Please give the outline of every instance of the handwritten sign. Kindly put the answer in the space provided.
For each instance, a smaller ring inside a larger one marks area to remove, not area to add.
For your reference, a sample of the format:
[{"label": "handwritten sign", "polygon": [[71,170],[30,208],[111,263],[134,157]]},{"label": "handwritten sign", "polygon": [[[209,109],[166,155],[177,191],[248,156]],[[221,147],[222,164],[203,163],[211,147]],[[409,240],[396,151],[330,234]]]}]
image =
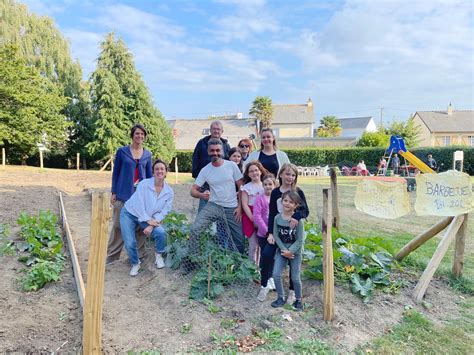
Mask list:
[{"label": "handwritten sign", "polygon": [[452,170],[445,172],[438,174],[421,174],[416,177],[417,191],[417,198],[415,204],[415,210],[418,215],[453,216],[468,213],[472,210],[473,204],[472,185],[468,174]]},{"label": "handwritten sign", "polygon": [[354,200],[357,210],[379,218],[392,219],[398,218],[406,214],[410,211],[410,206],[406,180],[399,178],[367,178],[360,181],[357,187]]}]

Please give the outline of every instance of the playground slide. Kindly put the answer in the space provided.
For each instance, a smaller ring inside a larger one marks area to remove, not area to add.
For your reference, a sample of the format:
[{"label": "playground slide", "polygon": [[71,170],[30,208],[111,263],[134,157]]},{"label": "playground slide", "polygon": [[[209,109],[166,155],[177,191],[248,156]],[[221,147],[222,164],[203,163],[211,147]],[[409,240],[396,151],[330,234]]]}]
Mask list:
[{"label": "playground slide", "polygon": [[436,173],[422,161],[413,154],[411,152],[407,151],[399,150],[399,154],[401,155],[414,166],[422,172],[425,173]]}]

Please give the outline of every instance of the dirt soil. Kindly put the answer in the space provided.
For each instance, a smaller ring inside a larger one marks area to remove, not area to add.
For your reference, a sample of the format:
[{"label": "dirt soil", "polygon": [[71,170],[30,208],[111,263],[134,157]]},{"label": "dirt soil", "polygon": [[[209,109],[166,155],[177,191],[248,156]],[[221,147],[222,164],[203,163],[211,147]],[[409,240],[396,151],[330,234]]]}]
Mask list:
[{"label": "dirt soil", "polygon": [[[302,313],[270,308],[274,293],[263,303],[256,301],[258,285],[253,285],[215,301],[224,310],[212,315],[203,304],[188,300],[189,281],[173,271],[155,269],[152,258],[153,252],[152,245],[147,245],[148,256],[144,263],[144,271],[134,278],[128,277],[129,265],[124,251],[120,260],[106,267],[103,324],[103,350],[107,353],[121,353],[131,350],[155,349],[165,353],[194,350],[210,350],[213,346],[211,332],[223,335],[222,320],[232,320],[236,328],[226,331],[239,338],[251,334],[253,330],[278,326],[284,329],[286,334],[300,334],[327,342],[344,352],[383,334],[400,319],[407,306],[420,310],[436,323],[441,323],[454,317],[459,313],[460,296],[451,291],[443,279],[435,279],[431,282],[425,299],[431,306],[428,310],[412,301],[410,296],[420,273],[405,273],[406,287],[397,295],[378,293],[370,304],[365,305],[344,286],[336,286],[336,319],[332,325],[326,325],[322,319],[322,285],[316,281],[304,281],[304,301],[308,309]],[[69,258],[61,280],[37,292],[25,293],[20,290],[18,280],[22,266],[15,257],[3,256],[0,263],[0,352],[80,351],[82,340],[82,315]],[[15,222],[20,212],[37,213],[39,209],[49,209],[58,215],[58,190],[65,194],[66,211],[83,273],[87,271],[88,241],[90,230],[90,189],[109,189],[111,174],[107,172],[83,172],[25,167],[0,168],[0,223],[8,223],[12,228],[12,234],[15,238],[19,230]],[[189,196],[189,185],[172,185],[175,192],[174,209],[193,218],[198,203]]]}]

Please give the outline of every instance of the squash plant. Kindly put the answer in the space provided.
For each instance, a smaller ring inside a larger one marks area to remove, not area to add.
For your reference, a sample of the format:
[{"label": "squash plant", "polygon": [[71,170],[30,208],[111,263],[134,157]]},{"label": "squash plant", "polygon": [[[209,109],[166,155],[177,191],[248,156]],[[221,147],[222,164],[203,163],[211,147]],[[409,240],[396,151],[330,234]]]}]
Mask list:
[{"label": "squash plant", "polygon": [[[350,286],[352,292],[362,298],[365,303],[369,302],[373,295],[373,292],[376,287],[386,287],[391,285],[390,274],[393,263],[392,257],[394,250],[392,244],[387,240],[381,237],[359,238],[354,238],[340,234],[335,230],[332,231],[333,247],[333,253],[335,276],[338,280],[349,282]],[[305,262],[306,266],[303,274],[307,277],[315,279],[322,280],[323,276],[322,263],[322,235],[317,229],[315,225],[309,224],[305,226],[307,234],[305,245]]]}]

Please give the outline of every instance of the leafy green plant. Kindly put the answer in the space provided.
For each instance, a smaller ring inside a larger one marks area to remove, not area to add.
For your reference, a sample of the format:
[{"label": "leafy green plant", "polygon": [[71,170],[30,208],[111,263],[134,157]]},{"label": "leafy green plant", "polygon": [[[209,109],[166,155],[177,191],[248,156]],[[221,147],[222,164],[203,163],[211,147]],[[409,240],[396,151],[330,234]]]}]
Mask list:
[{"label": "leafy green plant", "polygon": [[222,308],[216,305],[215,304],[212,300],[205,298],[201,301],[207,306],[207,310],[212,314],[215,314],[221,312],[222,310]]},{"label": "leafy green plant", "polygon": [[49,282],[54,282],[60,280],[60,274],[63,269],[63,263],[61,257],[56,261],[40,260],[27,271],[25,276],[21,279],[23,291],[36,291],[41,288]]},{"label": "leafy green plant", "polygon": [[187,263],[192,263],[197,266],[192,279],[189,297],[196,300],[213,299],[224,293],[225,287],[234,283],[247,283],[259,278],[255,263],[250,260],[245,256],[239,253],[224,249],[217,244],[215,236],[209,231],[202,233],[199,242],[199,250],[192,253],[189,252],[189,242],[190,226],[185,215],[172,212],[167,215],[164,221],[164,226],[167,230],[169,238],[166,250],[167,257],[165,263],[170,269],[177,269],[183,266]]},{"label": "leafy green plant", "polygon": [[13,245],[13,241],[9,240],[10,230],[10,229],[9,225],[5,224],[0,224],[0,256],[7,255],[14,255],[15,253],[15,249]]},{"label": "leafy green plant", "polygon": [[16,223],[21,226],[20,236],[26,241],[22,243],[17,243],[17,247],[20,252],[28,251],[31,257],[26,261],[27,265],[33,264],[39,260],[54,260],[57,254],[59,254],[62,248],[63,243],[57,229],[57,217],[49,211],[40,210],[38,215],[29,215],[24,212],[21,213]]},{"label": "leafy green plant", "polygon": [[21,280],[23,290],[28,291],[35,291],[43,287],[46,283],[60,280],[60,274],[63,269],[64,256],[61,252],[63,243],[57,227],[57,217],[49,211],[40,210],[38,215],[29,215],[23,212],[20,215],[17,221],[21,228],[20,235],[24,241],[16,244],[18,250],[22,253],[27,253],[22,255],[17,259],[31,268],[25,270],[26,274]]},{"label": "leafy green plant", "polygon": [[[373,294],[373,290],[378,286],[386,288],[391,286],[393,281],[390,278],[390,273],[393,261],[392,259],[393,247],[389,241],[380,237],[360,238],[352,238],[341,234],[334,230],[332,231],[333,245],[333,254],[335,274],[338,280],[350,282],[352,292],[362,298],[364,302],[369,302]],[[305,255],[307,268],[303,271],[306,277],[322,280],[322,236],[316,229],[314,225],[308,224],[306,227],[307,235],[305,249],[307,250]]]}]

